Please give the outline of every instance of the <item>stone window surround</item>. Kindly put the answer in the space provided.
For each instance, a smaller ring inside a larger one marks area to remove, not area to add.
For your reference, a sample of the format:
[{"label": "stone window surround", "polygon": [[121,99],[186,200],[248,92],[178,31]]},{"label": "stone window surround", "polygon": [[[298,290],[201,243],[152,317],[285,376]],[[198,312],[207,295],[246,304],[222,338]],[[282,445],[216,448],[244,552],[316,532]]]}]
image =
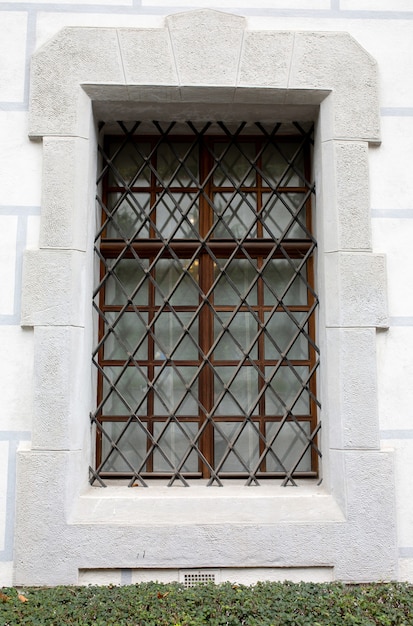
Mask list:
[{"label": "stone window surround", "polygon": [[[22,325],[34,328],[35,360],[34,411],[31,447],[19,450],[15,547],[15,584],[76,584],[80,568],[266,567],[334,567],[334,578],[349,581],[382,580],[396,578],[396,542],[392,453],[380,450],[377,412],[376,329],[387,327],[385,258],[371,249],[368,173],[368,148],[380,142],[377,68],[373,59],[347,33],[248,31],[245,18],[206,9],[169,16],[161,29],[66,28],[35,53],[32,63],[30,138],[43,140],[43,192],[39,249],[26,251],[23,284]],[[281,489],[277,487],[161,489],[91,488],[87,482],[91,448],[88,414],[95,401],[90,358],[94,330],[91,303],[94,268],[92,242],[95,225],[96,119],[207,119],[316,120],[314,160],[317,191],[315,228],[319,245],[317,277],[321,303],[318,336],[323,361],[319,379],[323,426],[323,484]]]}]

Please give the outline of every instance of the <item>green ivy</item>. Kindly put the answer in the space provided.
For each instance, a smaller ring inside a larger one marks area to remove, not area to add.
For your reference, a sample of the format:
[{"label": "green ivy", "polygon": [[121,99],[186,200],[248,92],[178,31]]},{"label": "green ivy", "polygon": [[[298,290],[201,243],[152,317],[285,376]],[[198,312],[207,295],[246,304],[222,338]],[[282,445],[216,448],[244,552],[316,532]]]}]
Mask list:
[{"label": "green ivy", "polygon": [[178,584],[162,584],[153,582],[128,586],[29,588],[22,589],[4,588],[0,591],[0,626],[29,625],[59,626],[63,624],[82,626],[310,626],[411,626],[413,622],[413,587],[407,584],[398,583],[355,585],[302,583],[298,584],[261,582],[249,587],[227,583],[220,585],[209,584],[186,588]]}]

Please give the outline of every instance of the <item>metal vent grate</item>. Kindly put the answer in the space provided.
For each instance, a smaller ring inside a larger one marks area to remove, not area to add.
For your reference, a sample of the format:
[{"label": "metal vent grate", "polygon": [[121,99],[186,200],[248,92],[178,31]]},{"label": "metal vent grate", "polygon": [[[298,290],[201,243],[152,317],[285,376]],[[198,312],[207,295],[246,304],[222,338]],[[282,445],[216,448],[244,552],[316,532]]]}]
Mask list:
[{"label": "metal vent grate", "polygon": [[180,571],[180,582],[182,582],[185,587],[192,587],[201,584],[206,584],[210,582],[214,583],[218,582],[217,577],[217,571],[211,570],[192,570],[188,571]]}]

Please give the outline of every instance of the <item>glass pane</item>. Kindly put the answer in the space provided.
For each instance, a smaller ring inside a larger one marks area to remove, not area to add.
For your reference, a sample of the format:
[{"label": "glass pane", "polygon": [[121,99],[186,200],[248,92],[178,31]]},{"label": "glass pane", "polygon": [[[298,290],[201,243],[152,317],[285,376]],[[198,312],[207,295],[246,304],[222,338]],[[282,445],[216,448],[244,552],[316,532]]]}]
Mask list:
[{"label": "glass pane", "polygon": [[[242,349],[245,353],[249,350],[249,357],[256,360],[258,352],[256,342],[250,350],[251,343],[257,332],[257,323],[252,314],[247,312],[242,312],[235,315],[227,330],[221,339],[214,352],[214,356],[215,360],[238,360],[242,358],[243,354]],[[223,324],[227,324],[232,315],[230,312],[220,312],[217,314],[220,319],[214,318],[214,339],[222,332]],[[242,350],[237,346],[240,345]]]},{"label": "glass pane", "polygon": [[[143,269],[148,267],[148,260],[125,259],[118,262],[112,273],[108,278],[105,284],[105,303],[108,305],[118,305],[123,306],[133,294],[132,300],[135,305],[148,305],[148,282]],[[116,264],[116,259],[107,259],[105,264],[110,268]]]},{"label": "glass pane", "polygon": [[[128,415],[134,413],[145,415],[147,410],[146,394],[147,394],[146,368],[137,368],[132,366],[125,369],[116,385],[116,390],[113,388],[103,408],[104,415]],[[122,368],[114,366],[104,368],[105,373],[113,385],[120,374]],[[111,386],[105,378],[103,384],[103,397],[110,391]]]},{"label": "glass pane", "polygon": [[155,376],[154,413],[157,415],[167,415],[171,413],[178,415],[187,415],[189,416],[198,415],[198,405],[197,401],[198,389],[198,383],[196,380],[190,389],[185,388],[191,381],[196,371],[196,367],[183,367],[166,367],[158,377],[159,367],[155,367]]},{"label": "glass pane", "polygon": [[229,146],[223,142],[217,142],[213,147],[215,158],[220,161],[215,170],[213,183],[217,186],[231,187],[241,184],[245,186],[250,186],[254,185],[256,180],[255,171],[251,164],[254,160],[255,156],[255,144],[242,142],[239,146],[233,145]]},{"label": "glass pane", "polygon": [[[297,325],[287,313],[277,312],[270,317],[269,313],[264,313],[264,318],[266,322],[265,339],[265,359],[280,359],[280,353],[285,354],[288,346],[295,337],[297,337],[287,354],[289,359],[308,359],[308,342],[305,336],[299,330],[298,326],[307,315],[302,312],[295,312],[290,315],[297,321]],[[307,332],[308,327],[306,323],[303,330]],[[274,343],[270,340],[273,339]]]},{"label": "glass pane", "polygon": [[131,193],[126,196],[119,193],[109,193],[108,206],[111,210],[112,218],[108,223],[106,230],[106,238],[116,238],[123,237],[129,239],[137,236],[145,238],[149,236],[149,222],[150,200],[150,195],[146,193]]},{"label": "glass pane", "polygon": [[[195,438],[198,428],[198,423],[181,422],[179,427],[176,423],[169,424],[159,440],[159,445],[167,458],[156,449],[153,454],[153,467],[155,472],[168,472],[178,466],[190,445],[190,440]],[[198,455],[194,449],[189,455],[180,471],[185,472],[198,472]],[[165,427],[165,423],[156,422],[154,425],[154,437],[157,438]]]},{"label": "glass pane", "polygon": [[198,320],[196,319],[189,329],[190,337],[184,328],[188,326],[194,314],[189,312],[180,312],[174,313],[163,313],[159,316],[155,326],[156,341],[155,346],[155,359],[165,359],[167,355],[170,356],[173,349],[184,334],[185,335],[178,347],[173,353],[172,358],[175,360],[198,360]]},{"label": "glass pane", "polygon": [[[255,404],[258,392],[258,374],[255,368],[251,366],[243,366],[237,374],[234,380],[225,392],[215,412],[216,416],[241,415],[247,414],[252,410],[253,404]],[[223,385],[227,385],[234,373],[236,368],[232,366],[217,366],[214,370],[216,374],[214,378],[214,405],[217,401],[224,389]]]},{"label": "glass pane", "polygon": [[214,431],[215,468],[227,453],[228,446],[227,439],[233,441],[242,427],[242,430],[236,442],[234,449],[237,453],[231,451],[220,469],[223,472],[245,472],[246,468],[253,469],[257,462],[259,457],[259,438],[257,430],[249,423],[244,424],[237,422],[218,422]]},{"label": "glass pane", "polygon": [[[118,444],[119,447],[126,460],[114,449],[107,461],[103,464],[102,471],[126,472],[131,471],[131,465],[136,471],[140,468],[146,453],[146,445],[147,439],[144,428],[136,422],[132,422],[127,427]],[[125,428],[125,423],[118,423],[104,422],[103,429],[114,442]],[[102,461],[112,448],[110,443],[104,435],[102,438]],[[145,471],[147,465],[144,465],[140,471]]]},{"label": "glass pane", "polygon": [[187,142],[169,142],[169,144],[163,143],[157,148],[157,177],[161,185],[166,186],[192,187],[197,185],[199,168],[198,161],[198,149],[193,143]]},{"label": "glass pane", "polygon": [[[112,332],[109,333],[104,343],[104,358],[108,360],[111,359],[121,359],[126,361],[128,357],[128,353],[133,355],[135,359],[148,359],[147,346],[147,339],[141,340],[146,334],[147,313],[142,313],[138,316],[135,312],[124,312],[115,325]],[[108,326],[114,324],[118,314],[113,312],[106,312],[105,315],[109,325],[105,325],[105,332],[108,332]],[[140,341],[143,341],[136,352],[136,347]]]},{"label": "glass pane", "polygon": [[274,145],[269,145],[263,150],[262,159],[263,186],[269,186],[274,187],[278,185],[282,187],[290,186],[295,187],[299,187],[304,186],[304,166],[303,151],[299,152],[293,162],[292,160],[299,147],[300,143],[297,139],[297,142],[279,143],[276,148]]},{"label": "glass pane", "polygon": [[262,219],[264,223],[264,237],[268,237],[273,236],[276,240],[282,236],[289,238],[306,238],[308,235],[304,229],[306,222],[306,209],[305,204],[301,207],[305,195],[296,193],[292,194],[282,193],[282,199],[275,195],[267,193],[263,193],[263,202]]},{"label": "glass pane", "polygon": [[[302,432],[297,424],[293,422],[285,422],[281,428],[279,423],[266,423],[266,437],[268,441],[274,436],[276,432],[279,432],[271,448],[274,452],[276,456],[268,452],[266,458],[266,470],[270,472],[275,471],[282,471],[293,467],[302,453],[308,442],[306,435],[310,436],[310,422],[301,422],[300,425],[304,432]],[[297,471],[311,471],[311,448],[309,448],[304,455],[297,467]]]},{"label": "glass pane", "polygon": [[[214,279],[215,281],[221,272],[221,276],[214,290],[214,301],[215,305],[235,305],[239,304],[241,298],[246,297],[246,302],[251,305],[257,304],[257,282],[250,290],[250,285],[256,277],[257,270],[256,267],[256,261],[251,261],[244,259],[234,259],[226,265],[226,258],[217,260],[218,265],[214,265]],[[220,271],[225,265],[225,274]]]},{"label": "glass pane", "polygon": [[127,142],[122,146],[123,141],[112,141],[110,145],[111,146],[110,153],[112,157],[119,150],[118,154],[112,159],[112,167],[109,171],[109,186],[123,186],[126,184],[137,187],[142,186],[148,186],[150,183],[150,169],[147,163],[151,148],[149,143]]},{"label": "glass pane", "polygon": [[157,304],[162,304],[165,297],[171,305],[177,305],[196,306],[198,303],[198,297],[199,291],[197,286],[198,278],[198,261],[196,260],[190,266],[190,260],[184,259],[180,260],[170,259],[161,259],[156,264],[156,278],[157,284],[155,300]]},{"label": "glass pane", "polygon": [[[300,275],[296,274],[296,269],[301,261],[298,259],[272,259],[266,266],[262,274],[264,281],[264,305],[273,305],[277,303],[281,297],[284,304],[289,305],[307,305],[307,289],[306,282],[302,279],[306,277],[306,270],[305,265],[301,270]],[[286,287],[292,281],[288,291],[284,294]]]},{"label": "glass pane", "polygon": [[216,193],[213,200],[214,220],[215,227],[213,233],[214,238],[224,238],[241,239],[247,235],[249,237],[256,237],[256,228],[255,223],[257,218],[256,209],[257,204],[256,199],[256,194],[252,193],[246,193],[242,195],[238,193],[234,195],[231,191],[227,193]]},{"label": "glass pane", "polygon": [[[274,377],[272,377],[273,368],[267,367],[265,371],[266,378],[271,378],[265,394],[266,410],[266,415],[283,415],[285,411],[285,407],[289,408],[296,415],[308,415],[310,410],[309,401],[309,394],[307,390],[303,388],[300,380],[306,380],[309,373],[309,368],[305,366],[294,366],[295,373],[290,367],[282,366],[278,370]],[[298,395],[299,397],[293,406],[293,401]]]},{"label": "glass pane", "polygon": [[[194,194],[184,193],[174,193],[170,192],[169,194],[163,194],[162,198],[158,200],[156,207],[156,219],[157,227],[163,238],[169,238],[172,234],[174,238],[185,238],[196,239],[198,232],[199,209]],[[196,201],[195,205],[192,204]]]}]

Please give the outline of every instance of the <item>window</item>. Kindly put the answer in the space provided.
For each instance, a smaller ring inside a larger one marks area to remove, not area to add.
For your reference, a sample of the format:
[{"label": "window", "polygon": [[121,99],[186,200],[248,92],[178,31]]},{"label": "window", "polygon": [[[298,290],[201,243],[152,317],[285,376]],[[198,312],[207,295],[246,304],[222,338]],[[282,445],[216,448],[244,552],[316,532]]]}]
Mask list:
[{"label": "window", "polygon": [[100,264],[100,279],[93,298],[98,317],[99,339],[93,355],[98,381],[97,408],[91,419],[96,431],[96,466],[91,481],[122,477],[146,485],[148,478],[167,478],[170,485],[193,478],[207,478],[207,484],[221,484],[224,478],[245,478],[248,486],[266,478],[282,478],[285,485],[298,477],[316,477],[319,458],[316,386],[318,351],[315,341],[315,314],[318,300],[314,289],[314,256],[316,244],[312,231],[311,203],[314,187],[311,178],[312,130],[308,124],[239,124],[119,123],[116,131],[109,125],[100,150],[102,167],[98,179],[101,220],[94,245]]}]

